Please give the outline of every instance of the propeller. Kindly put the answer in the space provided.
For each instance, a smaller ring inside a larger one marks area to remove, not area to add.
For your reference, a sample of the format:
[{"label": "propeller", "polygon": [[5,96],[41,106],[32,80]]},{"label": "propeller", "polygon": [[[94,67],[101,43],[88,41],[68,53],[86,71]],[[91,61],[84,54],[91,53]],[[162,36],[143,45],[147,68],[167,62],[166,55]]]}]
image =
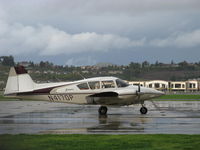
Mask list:
[{"label": "propeller", "polygon": [[139,82],[138,88],[138,92],[142,91],[140,90],[141,88],[140,89],[140,84]]},{"label": "propeller", "polygon": [[137,89],[136,93],[138,97],[138,100],[140,100],[141,91],[140,82],[138,85],[138,91]]},{"label": "propeller", "polygon": [[[138,87],[138,91],[137,89],[136,93],[138,97],[138,100],[140,100],[141,90],[141,86],[139,82]],[[161,111],[161,110],[153,100],[152,99],[150,100],[154,106],[157,110]]]}]

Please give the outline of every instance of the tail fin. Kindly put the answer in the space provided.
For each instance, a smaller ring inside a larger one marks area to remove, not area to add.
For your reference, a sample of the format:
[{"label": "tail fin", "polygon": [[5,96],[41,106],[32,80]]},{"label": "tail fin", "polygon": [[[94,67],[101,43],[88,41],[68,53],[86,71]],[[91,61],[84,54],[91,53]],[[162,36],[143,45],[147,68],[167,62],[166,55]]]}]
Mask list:
[{"label": "tail fin", "polygon": [[10,70],[6,86],[5,90],[4,95],[16,94],[16,93],[32,91],[34,88],[34,84],[35,84],[32,79],[23,66],[19,66],[15,67],[11,67]]}]

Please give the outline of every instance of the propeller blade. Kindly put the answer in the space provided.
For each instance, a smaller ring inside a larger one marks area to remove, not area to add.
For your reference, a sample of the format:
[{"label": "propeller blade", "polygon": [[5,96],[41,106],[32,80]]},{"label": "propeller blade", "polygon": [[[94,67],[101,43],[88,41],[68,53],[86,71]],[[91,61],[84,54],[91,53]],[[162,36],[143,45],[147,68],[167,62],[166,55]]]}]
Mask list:
[{"label": "propeller blade", "polygon": [[141,90],[140,85],[140,84],[139,82],[138,88],[138,92],[140,92],[140,88]]},{"label": "propeller blade", "polygon": [[140,95],[141,95],[140,91],[141,93],[140,82],[138,85],[138,90],[136,91],[138,98],[139,101],[140,99]]}]

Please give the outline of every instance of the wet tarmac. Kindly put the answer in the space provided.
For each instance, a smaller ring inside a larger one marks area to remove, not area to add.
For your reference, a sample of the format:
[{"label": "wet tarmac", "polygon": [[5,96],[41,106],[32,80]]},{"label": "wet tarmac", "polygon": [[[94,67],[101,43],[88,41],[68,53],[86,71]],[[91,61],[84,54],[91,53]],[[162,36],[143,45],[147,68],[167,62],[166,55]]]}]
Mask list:
[{"label": "wet tarmac", "polygon": [[174,134],[200,134],[200,101],[162,101],[156,102],[159,107],[157,110],[151,102],[146,102],[146,106],[148,109],[148,114],[142,116],[139,111],[141,105],[137,105],[125,107],[115,107],[117,108],[108,107],[108,116],[98,116],[98,106],[74,105],[59,103],[52,103],[40,101],[0,101],[0,134],[20,134],[24,133],[29,134],[155,134],[159,133]]}]

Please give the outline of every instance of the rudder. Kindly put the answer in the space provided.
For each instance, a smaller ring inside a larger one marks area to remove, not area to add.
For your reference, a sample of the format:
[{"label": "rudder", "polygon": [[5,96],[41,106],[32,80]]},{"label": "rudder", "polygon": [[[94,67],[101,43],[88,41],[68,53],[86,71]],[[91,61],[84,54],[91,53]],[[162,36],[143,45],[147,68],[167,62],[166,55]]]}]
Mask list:
[{"label": "rudder", "polygon": [[4,95],[16,94],[16,93],[32,91],[34,88],[34,84],[35,84],[30,76],[27,72],[25,68],[22,66],[19,66],[15,67],[11,67],[10,70],[6,86],[5,90]]}]

